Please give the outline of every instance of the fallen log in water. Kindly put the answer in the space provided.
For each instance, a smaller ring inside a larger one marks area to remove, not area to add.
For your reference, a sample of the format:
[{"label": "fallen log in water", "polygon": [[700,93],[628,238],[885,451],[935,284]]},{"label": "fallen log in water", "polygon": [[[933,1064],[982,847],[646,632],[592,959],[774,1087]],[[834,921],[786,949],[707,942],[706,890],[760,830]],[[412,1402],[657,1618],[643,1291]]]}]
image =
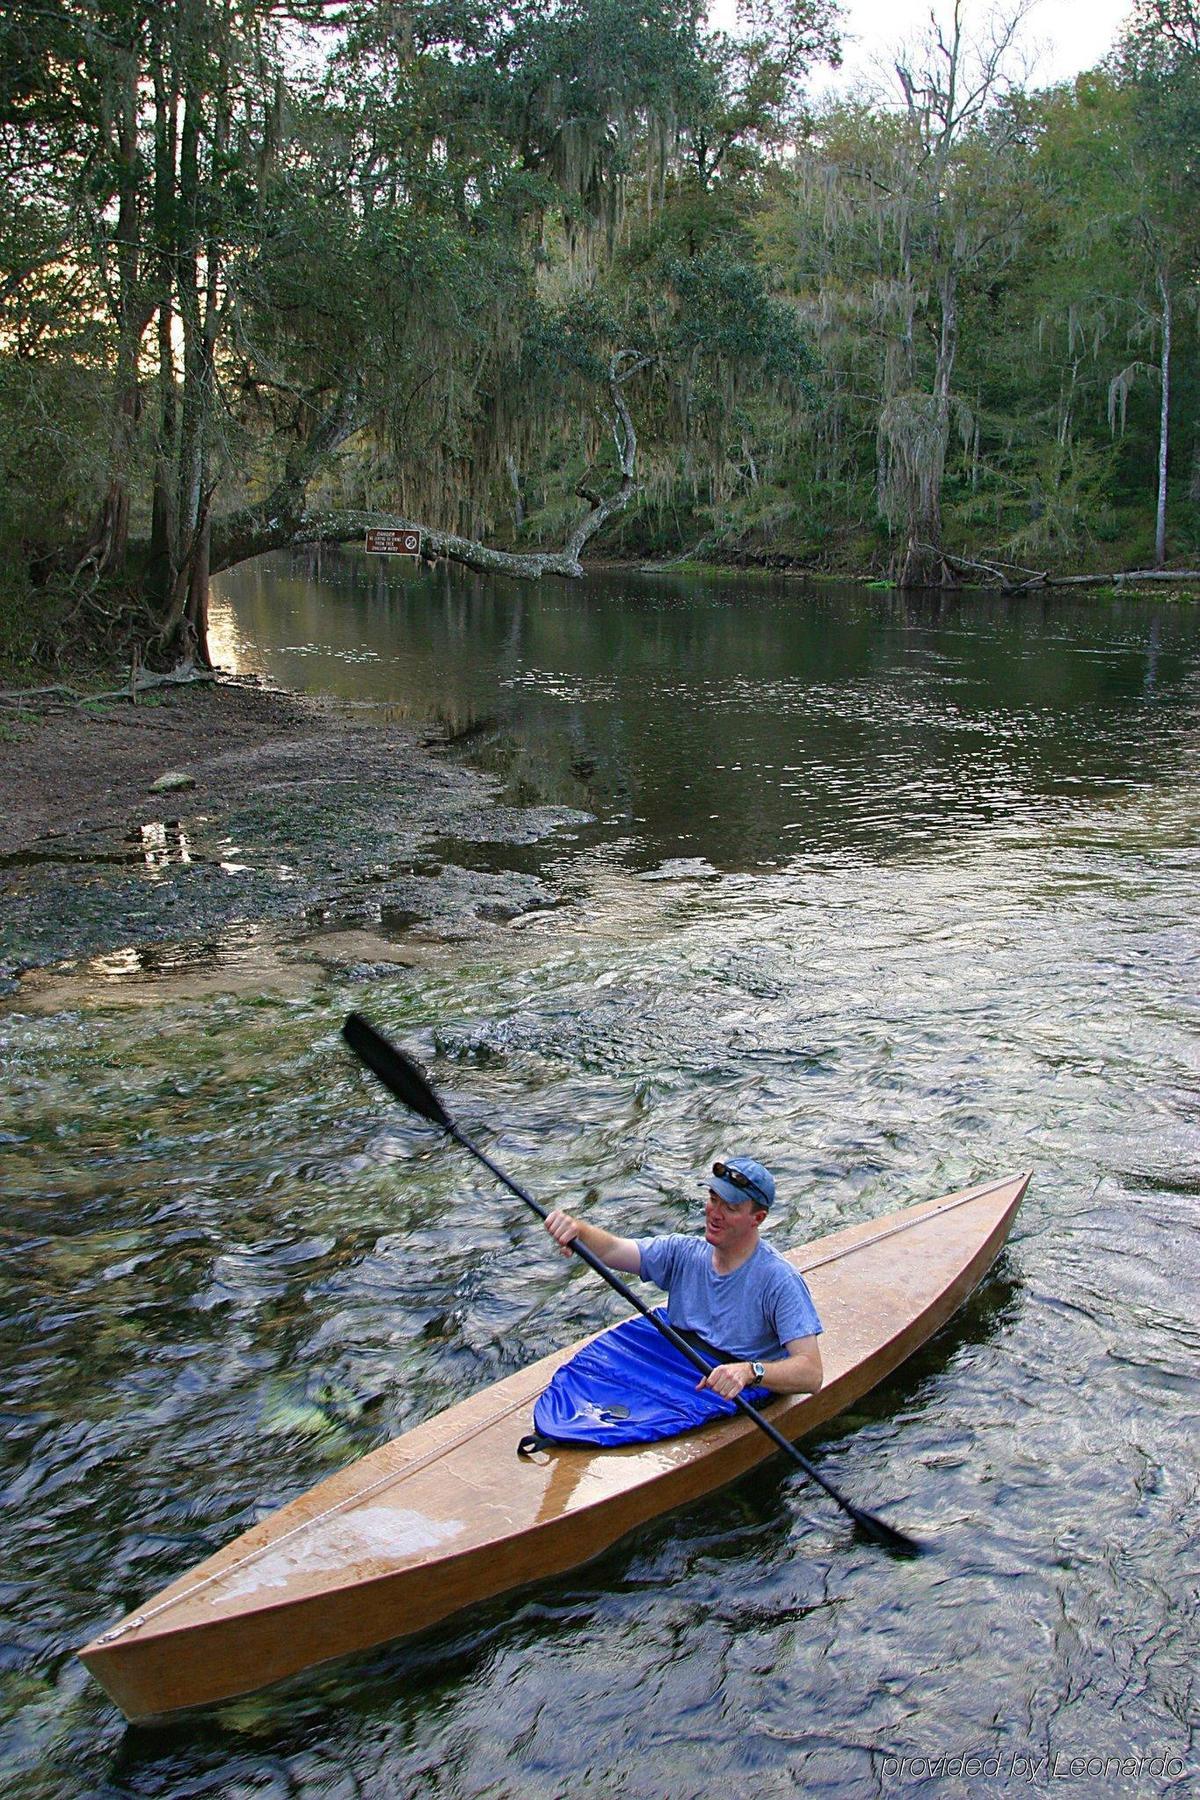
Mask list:
[{"label": "fallen log in water", "polygon": [[943,551],[944,560],[956,569],[976,571],[994,578],[1001,591],[1010,595],[1051,587],[1120,585],[1135,582],[1200,582],[1200,569],[1143,569],[1091,574],[1055,575],[1046,570],[1035,570],[998,561],[980,561]]},{"label": "fallen log in water", "polygon": [[1109,574],[1060,576],[1045,576],[1045,584],[1052,586],[1076,585],[1119,584],[1127,582],[1143,582],[1200,581],[1200,569],[1179,569],[1173,570],[1153,569],[1145,570],[1121,571]]}]

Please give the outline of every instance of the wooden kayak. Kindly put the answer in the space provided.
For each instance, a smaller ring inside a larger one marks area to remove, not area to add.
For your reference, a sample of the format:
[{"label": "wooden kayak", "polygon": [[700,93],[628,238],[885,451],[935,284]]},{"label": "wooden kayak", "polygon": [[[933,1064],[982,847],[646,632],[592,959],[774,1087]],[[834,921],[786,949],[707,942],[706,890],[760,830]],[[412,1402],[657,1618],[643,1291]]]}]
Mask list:
[{"label": "wooden kayak", "polygon": [[[615,1449],[569,1448],[518,1460],[516,1442],[531,1429],[534,1400],[578,1344],[556,1352],[439,1414],[328,1478],[228,1545],[84,1647],[78,1654],[129,1718],[139,1719],[239,1695],[331,1658],[421,1630],[468,1605],[578,1565],[644,1522],[731,1481],[774,1452],[766,1436],[740,1414],[670,1440]],[[976,1286],[1002,1247],[1030,1177],[1024,1174],[923,1203],[836,1232],[787,1254],[806,1276],[823,1323],[824,1386],[818,1394],[774,1402],[769,1417],[792,1440],[812,1431],[858,1399],[933,1335]]]}]

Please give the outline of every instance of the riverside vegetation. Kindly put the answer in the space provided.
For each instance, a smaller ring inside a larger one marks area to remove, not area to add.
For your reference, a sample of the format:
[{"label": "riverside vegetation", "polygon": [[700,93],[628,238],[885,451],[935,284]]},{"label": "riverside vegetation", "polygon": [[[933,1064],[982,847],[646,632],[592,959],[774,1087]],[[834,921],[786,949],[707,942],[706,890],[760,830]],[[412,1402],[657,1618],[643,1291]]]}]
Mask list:
[{"label": "riverside vegetation", "polygon": [[1016,586],[1059,574],[1194,562],[1197,553],[1200,36],[1199,0],[1138,0],[1108,62],[1064,87],[1037,88],[1021,56],[1029,4],[993,12],[940,0],[925,41],[896,56],[892,95],[817,104],[821,70],[838,59],[838,13],[831,0],[743,0],[732,36],[706,24],[706,7],[649,0],[260,0],[48,0],[0,18],[0,597],[0,662],[20,671],[84,654],[206,664],[209,575],[272,548],[358,538],[370,522],[420,525],[424,554],[524,577],[580,573],[583,557],[700,557],[872,575],[914,587],[975,577]]}]

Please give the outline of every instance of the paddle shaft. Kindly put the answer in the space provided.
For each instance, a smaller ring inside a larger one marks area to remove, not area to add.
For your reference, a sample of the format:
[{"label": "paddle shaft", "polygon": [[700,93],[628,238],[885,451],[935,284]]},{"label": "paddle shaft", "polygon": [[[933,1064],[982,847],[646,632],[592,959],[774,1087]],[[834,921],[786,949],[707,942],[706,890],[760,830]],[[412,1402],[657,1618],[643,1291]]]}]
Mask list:
[{"label": "paddle shaft", "polygon": [[[569,1245],[569,1250],[578,1256],[644,1317],[706,1377],[711,1371],[710,1366],[688,1341],[639,1297],[598,1257],[577,1239]],[[793,1443],[750,1403],[739,1395],[733,1397],[733,1404],[750,1419],[814,1481],[857,1522],[874,1534],[878,1523],[842,1495],[796,1447]],[[444,1128],[456,1141],[490,1171],[497,1180],[545,1222],[549,1211],[494,1162],[452,1122]],[[894,1528],[883,1526],[890,1533]]]}]

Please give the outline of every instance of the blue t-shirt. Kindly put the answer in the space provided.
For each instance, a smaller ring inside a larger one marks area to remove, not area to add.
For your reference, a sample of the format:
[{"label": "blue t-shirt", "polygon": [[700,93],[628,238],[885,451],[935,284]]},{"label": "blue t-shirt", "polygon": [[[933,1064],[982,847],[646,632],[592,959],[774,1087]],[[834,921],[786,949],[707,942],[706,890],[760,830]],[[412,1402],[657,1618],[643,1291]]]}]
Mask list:
[{"label": "blue t-shirt", "polygon": [[823,1329],[804,1278],[773,1248],[761,1240],[752,1255],[733,1272],[720,1276],[714,1271],[712,1248],[703,1237],[677,1234],[637,1241],[641,1277],[668,1292],[668,1318],[677,1327],[697,1332],[711,1345],[740,1360],[776,1360],[785,1355],[787,1342],[821,1333]]}]

